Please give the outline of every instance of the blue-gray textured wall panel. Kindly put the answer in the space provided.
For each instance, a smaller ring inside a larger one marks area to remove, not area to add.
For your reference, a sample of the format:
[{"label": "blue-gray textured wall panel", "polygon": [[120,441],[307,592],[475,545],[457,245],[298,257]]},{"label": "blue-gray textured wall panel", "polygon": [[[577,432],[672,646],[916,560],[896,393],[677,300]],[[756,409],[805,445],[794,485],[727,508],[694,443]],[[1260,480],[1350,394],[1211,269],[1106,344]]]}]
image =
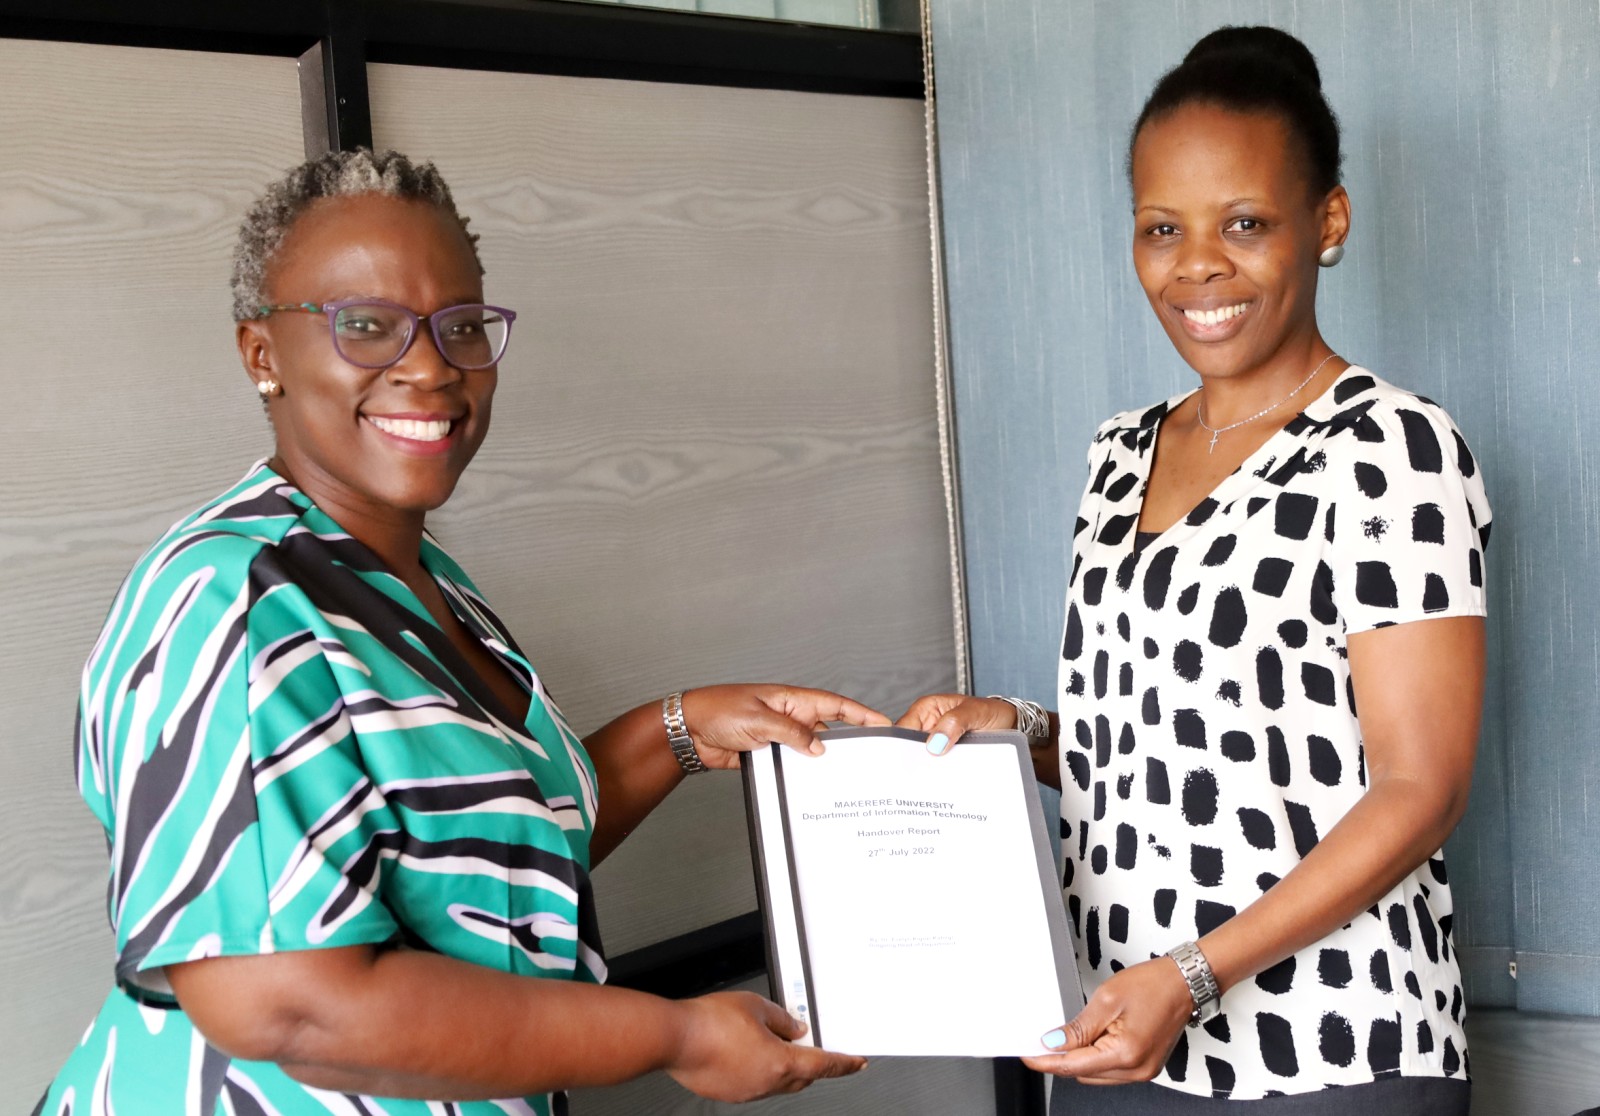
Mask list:
[{"label": "blue-gray textured wall panel", "polygon": [[[1325,275],[1320,309],[1325,335],[1343,355],[1444,403],[1485,464],[1497,520],[1490,556],[1492,660],[1487,716],[1471,812],[1450,846],[1469,984],[1475,1002],[1600,1014],[1600,994],[1591,978],[1600,950],[1600,748],[1600,605],[1595,536],[1600,533],[1600,459],[1589,434],[1600,429],[1600,242],[1596,198],[1600,135],[1600,7],[1591,0],[1364,0],[1311,4],[1262,0],[933,0],[952,349],[976,690],[1052,699],[1071,523],[1086,473],[1083,453],[1095,423],[1117,410],[1154,401],[1194,383],[1154,321],[1132,275],[1124,155],[1127,128],[1154,80],[1202,34],[1224,23],[1270,22],[1299,34],[1319,57],[1327,91],[1346,128],[1346,176],[1357,216],[1346,263]],[[1518,993],[1505,975],[1507,958],[1524,955],[1542,974]]]}]

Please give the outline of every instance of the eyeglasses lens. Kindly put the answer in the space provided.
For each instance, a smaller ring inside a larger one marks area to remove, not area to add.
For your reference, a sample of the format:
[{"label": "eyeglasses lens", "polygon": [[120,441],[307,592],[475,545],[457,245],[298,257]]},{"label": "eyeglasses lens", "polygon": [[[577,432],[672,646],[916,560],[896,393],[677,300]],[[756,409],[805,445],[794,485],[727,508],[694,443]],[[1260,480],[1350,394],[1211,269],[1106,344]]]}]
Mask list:
[{"label": "eyeglasses lens", "polygon": [[410,317],[397,308],[380,304],[344,306],[335,316],[333,332],[336,346],[341,356],[350,363],[369,368],[385,367],[397,360],[407,347],[414,326]]},{"label": "eyeglasses lens", "polygon": [[444,358],[455,367],[465,369],[480,369],[495,364],[504,353],[508,337],[509,324],[505,317],[488,307],[480,305],[466,305],[435,313],[432,319]]},{"label": "eyeglasses lens", "polygon": [[[356,304],[339,309],[334,318],[334,337],[339,354],[352,364],[369,368],[385,368],[399,359],[407,349],[415,326],[414,319],[400,308],[383,304]],[[480,370],[496,363],[504,353],[510,326],[506,318],[488,307],[474,304],[448,308],[433,315],[431,319],[443,358],[455,368]]]}]

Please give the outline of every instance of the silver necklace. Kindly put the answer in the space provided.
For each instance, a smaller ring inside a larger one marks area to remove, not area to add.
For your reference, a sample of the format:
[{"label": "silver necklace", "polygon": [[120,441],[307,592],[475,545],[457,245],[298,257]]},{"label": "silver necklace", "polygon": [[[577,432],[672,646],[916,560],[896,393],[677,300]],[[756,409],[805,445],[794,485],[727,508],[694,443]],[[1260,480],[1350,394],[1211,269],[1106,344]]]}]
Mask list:
[{"label": "silver necklace", "polygon": [[1307,386],[1316,375],[1337,354],[1329,353],[1300,384],[1281,400],[1249,417],[1219,428],[1213,428],[1206,423],[1203,416],[1203,400],[1197,402],[1197,419],[1201,426],[1211,434],[1208,450],[1208,454],[1214,452],[1217,441],[1221,434],[1260,419],[1285,404]]}]

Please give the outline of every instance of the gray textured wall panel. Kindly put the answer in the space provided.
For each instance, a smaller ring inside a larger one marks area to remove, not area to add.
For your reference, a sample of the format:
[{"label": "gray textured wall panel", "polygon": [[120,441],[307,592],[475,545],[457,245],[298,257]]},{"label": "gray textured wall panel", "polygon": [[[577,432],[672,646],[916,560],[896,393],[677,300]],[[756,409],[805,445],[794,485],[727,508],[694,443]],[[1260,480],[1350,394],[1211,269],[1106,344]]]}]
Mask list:
[{"label": "gray textured wall panel", "polygon": [[[436,527],[513,628],[578,731],[588,732],[630,706],[678,687],[755,677],[830,687],[897,713],[923,691],[952,686],[956,666],[935,410],[923,105],[908,100],[379,65],[370,68],[376,142],[436,160],[483,240],[488,295],[522,311],[496,400],[494,430]],[[596,892],[607,948],[622,952],[755,909],[739,780],[726,774],[689,781],[596,874]]]},{"label": "gray textured wall panel", "polygon": [[[508,621],[577,728],[587,732],[629,705],[677,687],[756,676],[832,687],[896,713],[922,692],[953,687],[956,663],[935,410],[929,228],[922,103],[905,100],[377,65],[369,68],[376,140],[436,160],[483,240],[489,294],[524,312],[496,400],[494,432],[436,527]],[[686,782],[594,875],[602,931],[611,952],[637,948],[756,908],[740,781],[724,773]],[[804,1113],[957,1111],[983,1114],[993,1107],[989,1062],[921,1060],[762,1103],[754,1112]],[[586,1091],[573,1100],[575,1113],[725,1113],[657,1075],[615,1089]]]},{"label": "gray textured wall panel", "polygon": [[[1496,118],[1487,151],[1504,171],[1488,242],[1480,254],[1483,286],[1492,293],[1497,362],[1506,380],[1497,408],[1505,423],[1505,439],[1495,473],[1504,517],[1501,554],[1505,720],[1510,751],[1509,775],[1517,949],[1540,954],[1589,956],[1588,965],[1575,961],[1567,978],[1578,983],[1600,971],[1600,862],[1594,854],[1600,843],[1600,599],[1600,400],[1595,391],[1600,358],[1600,224],[1596,204],[1600,155],[1600,5],[1566,0],[1536,0],[1498,9],[1493,69]],[[1549,997],[1523,994],[1520,1006],[1557,1011],[1571,1009]],[[1600,1014],[1592,983],[1588,1010]]]},{"label": "gray textured wall panel", "polygon": [[1472,1116],[1569,1116],[1582,1110],[1589,1113],[1600,1097],[1600,1020],[1498,1010],[1470,1012],[1465,1025],[1471,1050],[1473,1082]]},{"label": "gray textured wall panel", "polygon": [[0,1110],[26,1112],[76,1043],[112,984],[113,945],[106,917],[107,860],[104,833],[75,791],[73,726],[80,672],[117,587],[134,561],[175,519],[234,482],[270,446],[270,433],[232,343],[228,260],[239,218],[261,183],[301,157],[298,88],[294,60],[0,39],[0,319],[4,324],[6,405],[0,416],[0,632],[0,989]]},{"label": "gray textured wall panel", "polygon": [[[976,689],[1052,699],[1071,520],[1086,475],[1083,454],[1094,424],[1116,410],[1153,401],[1194,383],[1152,318],[1132,273],[1123,160],[1128,127],[1152,84],[1201,34],[1225,23],[1271,22],[1299,34],[1317,54],[1329,95],[1345,126],[1347,179],[1356,223],[1345,264],[1325,276],[1320,309],[1325,334],[1340,353],[1445,404],[1484,462],[1497,521],[1490,559],[1493,656],[1486,722],[1472,806],[1450,849],[1464,945],[1574,955],[1599,955],[1600,752],[1591,743],[1600,721],[1600,592],[1597,588],[1596,364],[1600,362],[1600,264],[1595,163],[1600,145],[1600,6],[1573,0],[1504,5],[1478,0],[1346,0],[1340,3],[1154,0],[936,0],[934,14],[954,373]],[[1486,977],[1473,982],[1477,1002],[1510,1003],[1513,985]],[[1523,1007],[1554,1007],[1540,990],[1528,989]]]}]

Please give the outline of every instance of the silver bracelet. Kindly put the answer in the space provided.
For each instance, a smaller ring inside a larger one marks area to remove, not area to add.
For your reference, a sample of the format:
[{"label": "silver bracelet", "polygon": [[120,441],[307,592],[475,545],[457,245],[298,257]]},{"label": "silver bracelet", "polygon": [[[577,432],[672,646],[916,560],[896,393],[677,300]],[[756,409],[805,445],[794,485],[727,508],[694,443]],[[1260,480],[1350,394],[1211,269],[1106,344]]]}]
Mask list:
[{"label": "silver bracelet", "polygon": [[708,770],[695,748],[686,726],[682,708],[683,691],[668,694],[662,701],[662,714],[666,729],[669,745],[675,758],[685,773],[692,774]]},{"label": "silver bracelet", "polygon": [[1189,988],[1195,1006],[1188,1025],[1194,1027],[1209,1020],[1220,1012],[1220,988],[1209,963],[1196,943],[1191,941],[1183,943],[1167,952],[1166,956],[1174,960]]},{"label": "silver bracelet", "polygon": [[989,700],[999,700],[1009,703],[1016,711],[1016,720],[1017,730],[1034,739],[1047,739],[1051,736],[1048,714],[1039,704],[1023,699],[1001,695],[989,695]]}]

